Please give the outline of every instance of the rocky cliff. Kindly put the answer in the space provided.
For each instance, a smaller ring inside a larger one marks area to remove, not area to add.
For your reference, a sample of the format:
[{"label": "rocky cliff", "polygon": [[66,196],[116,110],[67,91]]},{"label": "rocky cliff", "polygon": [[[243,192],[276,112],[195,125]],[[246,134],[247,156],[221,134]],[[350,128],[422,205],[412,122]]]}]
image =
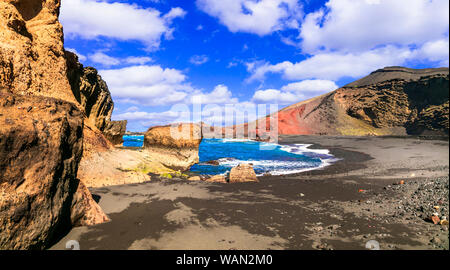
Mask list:
[{"label": "rocky cliff", "polygon": [[184,123],[165,126],[152,127],[145,133],[144,140],[144,149],[150,154],[152,162],[158,162],[167,167],[176,170],[184,171],[189,169],[193,164],[198,163],[199,159],[198,152],[202,138],[202,129],[200,124],[190,124]]},{"label": "rocky cliff", "polygon": [[77,178],[78,165],[83,154],[83,145],[86,134],[90,134],[95,142],[100,141],[110,144],[95,126],[88,130],[91,118],[87,117],[86,108],[75,96],[68,79],[68,68],[66,56],[63,46],[63,35],[62,28],[58,20],[60,0],[2,0],[0,4],[0,236],[0,249],[45,249],[74,225],[92,225],[108,219],[93,199],[87,188]]},{"label": "rocky cliff", "polygon": [[84,186],[76,177],[79,163],[82,155],[83,123],[83,114],[73,103],[46,97],[16,95],[0,89],[0,249],[39,249],[46,248],[70,229],[74,225],[90,225],[105,221],[107,217],[100,209]]},{"label": "rocky cliff", "polygon": [[[401,67],[388,67],[376,71],[365,77],[327,94],[304,101],[285,108],[270,116],[275,118],[278,125],[278,134],[333,135],[415,135],[425,134],[448,135],[449,127],[449,68],[425,69],[412,69]],[[260,136],[268,131],[258,128],[257,122],[249,124],[257,126],[249,131],[254,132]],[[268,118],[258,120],[269,123]]]},{"label": "rocky cliff", "polygon": [[65,55],[67,63],[67,75],[73,95],[84,111],[86,115],[86,125],[92,128],[94,127],[101,131],[111,143],[115,145],[123,143],[122,137],[126,131],[127,121],[111,121],[111,116],[114,108],[114,104],[106,82],[101,77],[95,68],[91,67],[84,67],[78,60],[77,55],[71,52],[65,51]]}]

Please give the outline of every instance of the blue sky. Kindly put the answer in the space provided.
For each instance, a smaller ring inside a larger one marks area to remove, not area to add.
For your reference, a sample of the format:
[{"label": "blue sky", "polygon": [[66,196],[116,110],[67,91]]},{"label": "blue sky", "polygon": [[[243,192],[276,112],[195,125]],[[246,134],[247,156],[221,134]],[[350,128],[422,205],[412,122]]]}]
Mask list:
[{"label": "blue sky", "polygon": [[[236,114],[242,113],[256,104],[278,104],[279,108],[328,92],[384,66],[400,65],[415,68],[449,66],[449,2],[445,0],[332,0],[328,1],[266,0],[207,0],[185,1],[159,0],[62,0],[60,19],[64,28],[66,49],[76,52],[84,65],[96,67],[108,85],[115,103],[114,120],[128,119],[128,130],[143,131],[152,125],[165,124],[175,121],[191,121],[190,112],[176,113],[178,107],[193,111],[193,105],[200,100],[206,109],[202,114],[201,120],[212,123],[217,115],[222,113],[225,104],[233,104]],[[230,124],[225,119],[222,124]]]}]

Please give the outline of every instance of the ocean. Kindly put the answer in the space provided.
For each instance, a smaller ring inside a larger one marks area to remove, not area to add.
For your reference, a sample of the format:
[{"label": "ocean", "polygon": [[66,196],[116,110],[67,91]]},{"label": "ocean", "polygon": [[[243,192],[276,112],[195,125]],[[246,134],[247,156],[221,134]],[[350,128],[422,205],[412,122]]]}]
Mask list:
[{"label": "ocean", "polygon": [[[273,175],[280,175],[296,173],[323,167],[330,164],[336,160],[334,156],[330,154],[328,150],[324,149],[307,149],[311,145],[305,144],[301,144],[283,145],[246,140],[220,139],[203,139],[200,145],[199,152],[199,163],[192,166],[191,171],[201,174],[214,175],[227,173],[235,166],[241,163],[252,163],[257,175],[263,175],[266,173]],[[205,162],[214,160],[218,161],[218,165],[212,165]]]},{"label": "ocean", "polygon": [[[234,167],[241,163],[252,163],[257,175],[263,175],[269,173],[272,175],[280,175],[296,173],[319,168],[326,166],[337,160],[334,156],[330,154],[327,149],[309,149],[310,144],[298,144],[282,145],[264,142],[260,142],[248,140],[222,139],[203,139],[199,148],[199,163],[192,166],[191,171],[199,174],[210,175],[226,174]],[[123,146],[128,147],[143,147],[144,136],[125,135]],[[217,161],[218,165],[209,164],[208,161]]]}]

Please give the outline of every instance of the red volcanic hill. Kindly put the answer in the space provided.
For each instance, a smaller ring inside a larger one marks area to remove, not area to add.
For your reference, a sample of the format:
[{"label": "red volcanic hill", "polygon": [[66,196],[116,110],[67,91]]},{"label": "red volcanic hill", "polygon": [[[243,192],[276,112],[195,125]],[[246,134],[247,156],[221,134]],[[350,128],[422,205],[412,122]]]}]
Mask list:
[{"label": "red volcanic hill", "polygon": [[[265,118],[244,125],[245,135],[256,133],[256,138],[261,138],[269,132],[260,123],[265,120],[268,128],[271,117],[273,122],[278,124],[278,134],[283,135],[353,135],[357,136],[374,135],[398,135],[423,134],[448,135],[449,125],[449,68],[414,69],[399,67],[387,67],[374,71],[369,75],[329,93],[289,106]],[[233,127],[235,130],[243,125]]]}]

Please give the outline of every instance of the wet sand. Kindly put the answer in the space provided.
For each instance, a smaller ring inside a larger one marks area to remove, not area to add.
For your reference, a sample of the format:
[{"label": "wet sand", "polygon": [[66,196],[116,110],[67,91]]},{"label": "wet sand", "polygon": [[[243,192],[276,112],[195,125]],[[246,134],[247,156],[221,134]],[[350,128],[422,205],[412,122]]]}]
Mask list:
[{"label": "wet sand", "polygon": [[[90,189],[99,203],[110,218],[110,222],[90,227],[76,227],[51,249],[65,249],[65,243],[69,240],[78,240],[82,249],[365,249],[366,241],[378,240],[381,249],[448,249],[448,228],[423,220],[436,204],[440,204],[440,214],[448,216],[448,185],[449,151],[448,139],[429,139],[414,137],[368,137],[282,136],[280,142],[287,144],[298,143],[313,144],[310,148],[327,149],[340,160],[325,168],[292,175],[259,177],[260,183],[221,184],[177,179],[162,180],[155,177],[146,183],[104,187]],[[404,180],[406,184],[396,185],[400,180]]]}]

